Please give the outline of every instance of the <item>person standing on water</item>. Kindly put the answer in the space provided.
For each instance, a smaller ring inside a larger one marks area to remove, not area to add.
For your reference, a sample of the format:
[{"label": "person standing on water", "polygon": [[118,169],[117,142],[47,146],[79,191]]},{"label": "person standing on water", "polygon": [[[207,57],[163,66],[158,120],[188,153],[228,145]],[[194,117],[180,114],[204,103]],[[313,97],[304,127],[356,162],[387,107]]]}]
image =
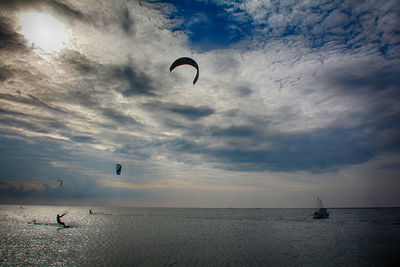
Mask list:
[{"label": "person standing on water", "polygon": [[61,217],[62,217],[67,214],[65,214],[65,213],[61,215],[57,214],[57,221],[61,226],[62,224],[65,228],[69,227],[62,221],[61,222]]}]

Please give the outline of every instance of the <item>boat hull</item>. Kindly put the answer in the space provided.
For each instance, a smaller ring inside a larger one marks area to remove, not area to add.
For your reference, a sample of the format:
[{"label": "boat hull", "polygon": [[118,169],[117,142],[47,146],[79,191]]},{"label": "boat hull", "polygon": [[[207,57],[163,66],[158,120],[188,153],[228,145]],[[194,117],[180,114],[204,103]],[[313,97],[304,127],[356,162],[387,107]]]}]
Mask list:
[{"label": "boat hull", "polygon": [[312,213],[314,219],[325,219],[329,218],[329,213],[325,211],[314,211],[313,214]]}]

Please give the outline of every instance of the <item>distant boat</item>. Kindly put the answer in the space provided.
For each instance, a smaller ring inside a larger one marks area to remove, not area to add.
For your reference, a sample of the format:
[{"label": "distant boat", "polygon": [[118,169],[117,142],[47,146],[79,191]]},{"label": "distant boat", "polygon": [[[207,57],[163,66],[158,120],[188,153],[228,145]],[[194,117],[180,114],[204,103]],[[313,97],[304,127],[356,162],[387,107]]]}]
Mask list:
[{"label": "distant boat", "polygon": [[317,209],[313,211],[312,215],[314,219],[324,219],[329,218],[329,214],[326,208],[324,207],[323,206],[322,201],[317,196],[317,203],[318,207]]}]

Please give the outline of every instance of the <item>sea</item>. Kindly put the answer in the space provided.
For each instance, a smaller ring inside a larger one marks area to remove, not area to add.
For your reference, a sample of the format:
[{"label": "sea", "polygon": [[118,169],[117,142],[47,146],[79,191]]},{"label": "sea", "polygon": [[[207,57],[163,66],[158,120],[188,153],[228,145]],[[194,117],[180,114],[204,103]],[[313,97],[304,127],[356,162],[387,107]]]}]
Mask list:
[{"label": "sea", "polygon": [[[0,209],[0,266],[400,266],[400,208],[363,208],[329,209],[330,219],[316,220],[310,216],[313,209],[265,209],[159,208],[120,208],[2,205]],[[62,219],[71,228],[64,228],[56,222],[56,214],[67,213]],[[94,214],[88,213],[91,208]]]}]

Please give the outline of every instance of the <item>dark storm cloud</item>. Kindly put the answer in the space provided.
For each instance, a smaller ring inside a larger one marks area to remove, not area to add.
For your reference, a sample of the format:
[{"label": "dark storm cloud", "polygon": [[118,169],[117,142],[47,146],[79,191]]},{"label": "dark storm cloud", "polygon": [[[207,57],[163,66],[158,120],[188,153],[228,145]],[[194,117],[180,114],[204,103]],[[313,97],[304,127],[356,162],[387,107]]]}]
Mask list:
[{"label": "dark storm cloud", "polygon": [[249,87],[245,86],[239,86],[241,87],[237,87],[236,90],[239,96],[241,97],[245,97],[250,95],[254,92]]},{"label": "dark storm cloud", "polygon": [[13,77],[14,73],[11,69],[4,66],[0,66],[0,82],[3,82]]},{"label": "dark storm cloud", "polygon": [[97,68],[99,64],[91,60],[81,53],[77,51],[71,50],[67,50],[62,54],[61,58],[65,64],[69,64],[70,65],[77,71],[82,75],[95,74],[97,73]]},{"label": "dark storm cloud", "polygon": [[[120,147],[114,151],[119,154],[123,154],[127,156],[132,155],[133,152],[137,158],[147,159],[151,157],[151,153],[152,153],[150,148],[156,147],[161,145],[159,142],[156,146],[154,143],[149,143],[144,140],[136,139],[131,141],[129,144],[128,140],[124,140],[125,142]],[[133,142],[134,144],[131,143]]]},{"label": "dark storm cloud", "polygon": [[[26,183],[28,188],[35,184],[35,188],[44,187],[45,191],[38,189],[37,193],[41,197],[48,197],[58,195],[62,198],[75,196],[80,197],[84,197],[86,191],[90,194],[97,190],[96,183],[87,178],[92,176],[90,164],[94,164],[99,171],[108,174],[107,167],[113,168],[113,164],[105,160],[100,157],[95,160],[82,156],[77,156],[76,152],[72,146],[73,142],[65,140],[57,140],[50,138],[30,138],[28,143],[23,137],[19,139],[11,138],[1,138],[0,143],[2,156],[0,158],[0,180],[3,185],[0,189]],[[94,141],[90,136],[73,136],[71,139],[75,142],[85,143]],[[63,179],[63,186],[59,187],[58,179]],[[10,192],[10,196],[20,193]],[[54,164],[59,162],[60,165]],[[0,131],[1,135],[4,132]]]},{"label": "dark storm cloud", "polygon": [[262,139],[255,140],[262,144],[266,141],[273,143],[273,146],[269,149],[263,149],[252,151],[247,150],[238,145],[233,149],[217,149],[209,151],[211,155],[225,160],[231,164],[227,165],[234,168],[253,170],[288,171],[288,172],[301,170],[314,171],[324,171],[344,165],[350,165],[367,161],[375,155],[373,150],[367,145],[369,137],[365,137],[360,141],[356,133],[345,129],[339,130],[321,131],[305,134],[282,134],[278,136],[267,136]]},{"label": "dark storm cloud", "polygon": [[[74,103],[78,103],[84,107],[91,110],[95,113],[100,117],[106,119],[107,123],[100,123],[92,122],[100,126],[105,128],[114,129],[119,126],[136,126],[141,125],[131,116],[127,115],[120,111],[118,105],[115,105],[97,93],[95,93],[88,89],[86,90],[76,89],[78,90],[71,90],[63,99],[67,102]],[[78,113],[73,115],[86,121],[86,118]],[[111,107],[103,107],[104,102],[108,104]],[[75,111],[71,111],[70,113],[75,113]]]},{"label": "dark storm cloud", "polygon": [[186,105],[182,105],[174,104],[167,107],[166,108],[167,111],[178,114],[184,117],[189,120],[197,120],[201,118],[210,116],[211,115],[215,113],[214,109],[207,107],[195,107]]},{"label": "dark storm cloud", "polygon": [[38,98],[38,97],[31,95],[23,96],[19,95],[15,95],[0,93],[0,99],[2,99],[7,100],[12,102],[16,102],[32,106],[47,109],[53,111],[60,112],[64,113],[63,112],[62,110],[56,107],[51,106]]},{"label": "dark storm cloud", "polygon": [[[325,76],[326,80],[324,82],[337,88],[341,94],[362,95],[369,95],[374,98],[373,94],[381,94],[385,93],[388,98],[393,97],[400,97],[400,64],[394,63],[380,68],[373,62],[360,65],[354,65],[346,67],[347,66],[332,70],[327,74]],[[390,95],[390,91],[395,94],[397,95]]]},{"label": "dark storm cloud", "polygon": [[3,124],[5,126],[11,126],[17,128],[39,133],[52,133],[57,130],[64,129],[64,130],[68,128],[62,123],[53,119],[44,118],[38,119],[32,116],[24,116],[27,117],[23,119],[19,119],[16,117],[11,118],[5,117],[0,117],[0,124]]},{"label": "dark storm cloud", "polygon": [[107,108],[102,108],[101,110],[103,115],[108,118],[116,124],[120,125],[129,124],[135,125],[138,124],[134,118],[125,115],[115,109]]},{"label": "dark storm cloud", "polygon": [[1,108],[0,109],[0,114],[6,115],[17,116],[26,116],[28,115],[20,112],[12,111]]},{"label": "dark storm cloud", "polygon": [[244,126],[234,126],[226,128],[214,127],[211,130],[211,136],[218,137],[250,137],[256,135],[257,132],[258,131],[251,126],[246,126],[248,125]]},{"label": "dark storm cloud", "polygon": [[[16,32],[16,30],[13,22],[11,19],[1,16],[0,17],[0,51],[6,50],[9,51],[23,51],[27,52],[28,51],[27,47],[27,43],[24,37]],[[0,81],[2,81],[1,78]]]},{"label": "dark storm cloud", "polygon": [[132,17],[128,8],[124,8],[122,12],[122,27],[125,32],[125,33],[130,34],[134,31],[134,25],[135,27],[134,21]]},{"label": "dark storm cloud", "polygon": [[129,97],[137,95],[155,96],[156,88],[153,87],[151,78],[144,73],[140,72],[139,67],[131,63],[118,65],[106,64],[101,64],[76,51],[68,50],[62,55],[62,61],[72,67],[72,69],[82,75],[86,75],[86,81],[92,81],[92,79],[99,79],[104,85],[109,83],[108,87],[113,88],[121,93],[124,97]]},{"label": "dark storm cloud", "polygon": [[173,113],[192,121],[201,119],[202,118],[207,117],[215,113],[215,110],[209,107],[205,106],[198,106],[198,107],[187,105],[183,105],[172,103],[165,103],[157,101],[158,102],[151,102],[141,105],[149,111],[157,111]]},{"label": "dark storm cloud", "polygon": [[89,136],[73,136],[71,137],[70,138],[70,139],[79,143],[95,143],[95,139]]},{"label": "dark storm cloud", "polygon": [[81,106],[86,107],[93,110],[97,110],[100,109],[101,102],[101,98],[96,94],[90,85],[89,87],[84,90],[81,88],[69,88],[69,91],[63,96],[61,96],[62,100],[68,103],[79,103]]},{"label": "dark storm cloud", "polygon": [[37,194],[37,190],[35,188],[31,189],[29,189],[25,190],[23,185],[19,185],[21,186],[17,189],[18,188],[14,187],[13,186],[8,188],[7,193],[8,196],[17,197],[25,197],[32,196]]},{"label": "dark storm cloud", "polygon": [[332,70],[322,76],[322,84],[328,85],[329,90],[338,96],[343,97],[345,102],[347,98],[353,98],[362,104],[364,108],[356,114],[343,114],[351,120],[354,119],[363,123],[363,125],[376,131],[377,137],[382,133],[390,129],[400,131],[400,125],[396,114],[399,106],[400,92],[400,66],[396,63],[383,66],[377,66],[372,62],[368,62],[361,65],[353,65]]},{"label": "dark storm cloud", "polygon": [[382,153],[391,152],[400,153],[400,136],[392,132],[380,137],[380,134],[384,131],[398,128],[400,117],[396,116],[378,124],[373,123],[350,129],[342,128],[328,128],[305,133],[281,134],[266,134],[251,126],[235,126],[224,128],[214,127],[210,129],[210,138],[218,143],[223,144],[215,147],[192,141],[190,138],[178,139],[169,143],[171,149],[177,151],[177,155],[186,154],[194,154],[202,156],[206,160],[221,168],[238,171],[259,171],[292,172],[301,170],[315,172],[333,171],[345,166],[363,163]]},{"label": "dark storm cloud", "polygon": [[121,92],[125,97],[131,97],[136,95],[155,96],[155,89],[152,85],[152,81],[149,77],[137,70],[134,66],[130,65],[125,65],[121,66],[117,66],[113,67],[112,72],[112,77],[111,78],[119,82],[119,83],[123,82],[122,85],[119,85],[117,90]]},{"label": "dark storm cloud", "polygon": [[[1,152],[2,156],[0,158],[0,169],[2,170],[0,174],[0,181],[6,182],[9,181],[16,181],[25,180],[29,177],[28,181],[38,181],[41,179],[54,176],[57,172],[51,164],[51,160],[59,158],[64,159],[66,152],[59,153],[62,151],[56,141],[48,138],[36,139],[30,139],[27,143],[25,137],[18,134],[19,133],[14,133],[14,137],[21,137],[19,138],[2,138],[0,141]],[[5,136],[4,131],[2,129],[1,132],[2,136]]]}]

